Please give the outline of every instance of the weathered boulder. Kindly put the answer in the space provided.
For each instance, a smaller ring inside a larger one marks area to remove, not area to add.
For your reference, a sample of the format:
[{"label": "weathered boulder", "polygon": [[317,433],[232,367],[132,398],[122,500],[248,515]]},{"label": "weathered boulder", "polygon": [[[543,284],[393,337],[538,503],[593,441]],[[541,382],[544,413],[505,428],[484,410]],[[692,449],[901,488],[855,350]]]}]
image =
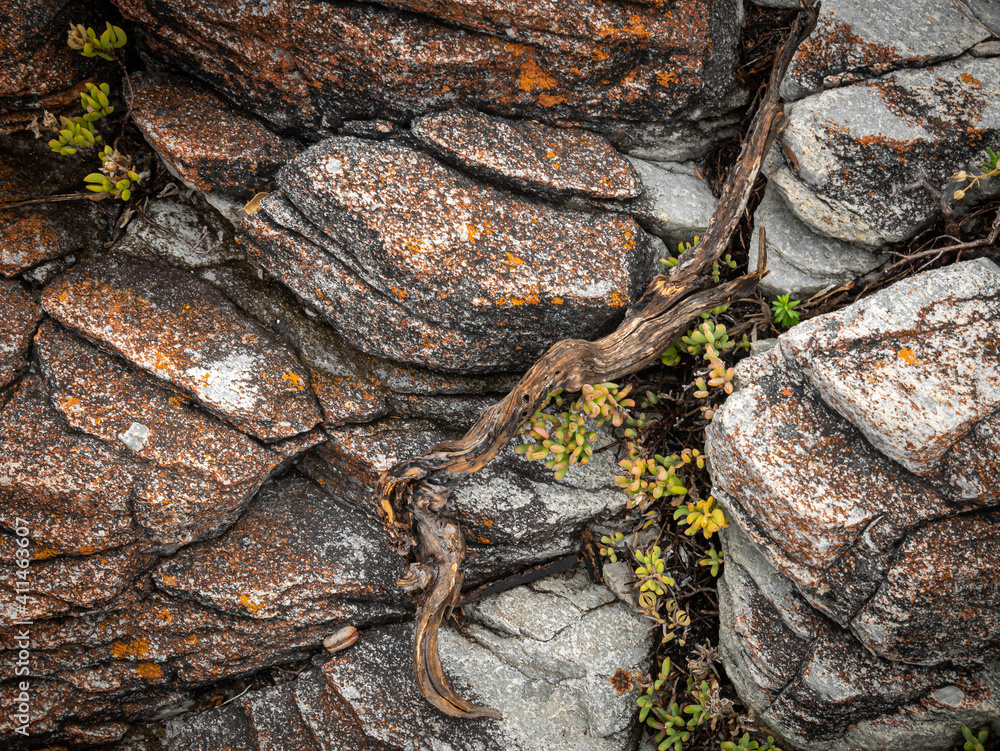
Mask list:
[{"label": "weathered boulder", "polygon": [[797,51],[779,91],[785,100],[796,100],[818,91],[874,78],[893,71],[926,65],[957,57],[991,35],[991,31],[964,8],[945,0],[915,0],[908,3],[905,13],[899,13],[899,6],[891,0],[871,0],[861,3],[850,0],[826,0],[822,5],[817,27]]},{"label": "weathered boulder", "polygon": [[245,111],[258,114],[278,129],[314,139],[327,134],[343,120],[378,118],[403,122],[428,112],[462,104],[501,115],[552,122],[584,122],[634,142],[656,143],[660,132],[697,131],[696,121],[726,112],[741,100],[734,81],[737,42],[743,4],[734,0],[680,0],[666,13],[656,4],[576,0],[570,3],[396,0],[375,4],[334,4],[312,0],[280,0],[250,13],[233,15],[227,3],[189,0],[116,0],[123,15],[146,29],[148,50],[183,71],[216,87]]},{"label": "weathered boulder", "polygon": [[951,748],[961,727],[1000,722],[997,638],[991,615],[1000,604],[992,573],[1000,565],[995,488],[1000,482],[1000,445],[994,438],[1000,398],[1000,268],[982,258],[911,277],[839,311],[797,325],[779,339],[776,348],[747,360],[738,369],[739,388],[710,423],[708,450],[716,495],[734,523],[724,537],[727,545],[721,638],[727,669],[742,697],[773,728],[804,749]]},{"label": "weathered boulder", "polygon": [[449,718],[429,706],[415,690],[409,646],[412,640],[412,626],[396,625],[364,629],[357,644],[340,654],[315,658],[313,667],[293,682],[249,694],[229,706],[204,713],[182,727],[168,742],[168,748],[187,751],[226,749],[301,749],[305,751],[377,751],[446,748],[462,751],[508,748],[520,751],[552,751],[569,748],[581,751],[625,751],[634,747],[635,689],[618,694],[609,680],[616,670],[642,670],[650,657],[654,638],[641,617],[604,587],[589,584],[583,574],[556,576],[500,594],[467,609],[472,623],[462,634],[447,629],[440,632],[442,663],[456,685],[470,697],[500,709],[503,720]]},{"label": "weathered boulder", "polygon": [[[101,247],[106,220],[103,208],[91,201],[84,200],[35,204],[0,210],[0,275],[7,277],[18,275],[45,261]],[[83,177],[92,170],[88,162],[54,154],[43,141],[23,132],[0,137],[0,203],[13,203],[78,191],[83,184]]]},{"label": "weathered boulder", "polygon": [[32,337],[42,316],[41,310],[32,297],[19,283],[0,279],[0,307],[5,313],[0,319],[0,389],[14,380],[26,364],[26,355],[29,349]]},{"label": "weathered boulder", "polygon": [[[590,465],[572,467],[564,479],[557,483],[552,477],[552,471],[539,464],[528,463],[508,446],[489,465],[458,487],[452,499],[455,515],[463,529],[468,547],[466,582],[477,583],[541,561],[578,551],[582,529],[591,524],[607,523],[624,512],[627,498],[613,481],[617,469],[611,452],[596,452]],[[364,509],[376,508],[375,484],[381,473],[397,462],[426,450],[439,442],[460,437],[457,433],[442,430],[428,421],[388,419],[368,425],[327,429],[328,439],[300,461],[300,468],[329,491]]]},{"label": "weathered boulder", "polygon": [[251,434],[268,441],[292,437],[315,426],[320,420],[319,410],[308,386],[308,375],[291,350],[272,334],[237,309],[212,286],[188,273],[146,264],[127,257],[108,256],[88,265],[78,266],[45,288],[42,301],[47,312],[66,326],[107,347],[148,372],[181,388],[212,412]]},{"label": "weathered boulder", "polygon": [[183,76],[147,73],[134,76],[135,101],[133,119],[150,144],[173,172],[190,187],[200,190],[252,195],[254,189],[266,190],[276,170],[299,151],[298,145],[271,132],[256,120],[236,112],[223,100]]},{"label": "weathered boulder", "polygon": [[873,80],[824,92],[795,103],[786,110],[788,123],[780,138],[786,163],[770,175],[792,212],[816,233],[873,248],[911,238],[941,212],[938,197],[912,183],[923,178],[936,189],[948,189],[951,173],[984,156],[986,147],[1000,148],[1000,110],[991,104],[990,93],[1000,88],[1000,69],[992,59],[965,59],[917,70],[898,71]]},{"label": "weathered boulder", "polygon": [[763,293],[774,296],[788,293],[794,298],[805,299],[825,289],[834,288],[862,279],[886,263],[887,257],[834,238],[816,233],[795,216],[774,184],[769,183],[754,215],[754,230],[748,250],[750,268],[756,268],[758,260],[760,227],[765,228],[768,275],[757,285]]},{"label": "weathered boulder", "polygon": [[600,199],[618,199],[635,198],[643,192],[643,185],[631,164],[602,137],[583,130],[554,128],[535,122],[514,121],[465,109],[454,109],[418,118],[411,125],[411,130],[418,140],[442,158],[482,178],[531,192],[576,195]]},{"label": "weathered boulder", "polygon": [[562,338],[593,338],[611,327],[641,293],[651,275],[652,253],[648,236],[628,217],[556,208],[481,183],[424,154],[399,145],[338,136],[312,147],[282,169],[277,179],[282,193],[270,196],[245,224],[248,258],[276,276],[327,319],[353,345],[371,354],[437,369],[464,372],[519,369],[529,366],[549,345]]}]

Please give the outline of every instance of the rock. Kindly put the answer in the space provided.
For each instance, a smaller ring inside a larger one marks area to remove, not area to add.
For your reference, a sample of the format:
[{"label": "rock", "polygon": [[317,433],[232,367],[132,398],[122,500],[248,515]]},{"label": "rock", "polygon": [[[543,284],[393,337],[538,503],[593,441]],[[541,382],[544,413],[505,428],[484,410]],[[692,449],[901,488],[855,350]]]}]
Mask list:
[{"label": "rock", "polygon": [[920,187],[906,187],[923,177],[935,188],[948,189],[953,171],[985,153],[986,145],[1000,145],[1000,110],[989,106],[989,93],[1000,86],[1000,71],[990,59],[967,59],[923,69],[894,72],[878,79],[824,92],[794,104],[786,112],[788,123],[781,138],[787,163],[771,176],[791,210],[815,233],[872,248],[909,239],[939,215],[939,199]]},{"label": "rock", "polygon": [[745,360],[737,369],[738,388],[710,423],[707,452],[713,473],[713,491],[731,522],[724,535],[726,566],[720,593],[720,644],[727,670],[743,701],[769,726],[797,747],[813,749],[950,749],[962,728],[1000,722],[993,612],[997,595],[988,573],[997,566],[996,515],[992,509],[1000,479],[1000,441],[996,441],[1000,353],[993,344],[1000,321],[1000,268],[980,258],[911,277],[839,311],[801,322],[779,338],[777,348]]},{"label": "rock", "polygon": [[110,80],[116,72],[114,64],[95,58],[85,58],[65,44],[69,25],[79,23],[101,29],[105,20],[117,21],[117,15],[110,3],[78,0],[5,0],[0,6],[5,44],[3,69],[0,73],[0,135],[21,129],[36,115],[40,117],[43,109],[68,112],[74,105],[79,105],[79,94],[84,88],[81,82],[88,79]]},{"label": "rock", "polygon": [[308,375],[292,352],[271,334],[233,306],[215,288],[192,275],[180,271],[164,269],[124,257],[108,256],[86,266],[78,266],[44,289],[42,301],[46,311],[63,324],[104,345],[136,365],[192,394],[206,408],[252,435],[271,441],[296,435],[315,426],[321,417],[309,388]]},{"label": "rock", "polygon": [[604,587],[590,584],[581,573],[553,577],[493,597],[470,609],[471,625],[461,634],[445,628],[441,633],[441,654],[446,671],[464,695],[499,708],[504,720],[450,718],[431,707],[415,690],[409,647],[413,637],[410,625],[379,626],[362,631],[356,645],[335,655],[314,658],[314,666],[291,683],[248,694],[237,703],[202,714],[184,728],[168,748],[189,751],[219,747],[210,745],[225,736],[229,749],[271,749],[300,748],[304,751],[377,751],[445,748],[463,751],[502,747],[527,751],[544,751],[571,748],[581,751],[623,751],[634,747],[635,688],[619,694],[609,681],[617,669],[643,671],[650,657],[654,639],[641,617]]},{"label": "rock", "polygon": [[196,269],[244,258],[244,253],[236,242],[231,223],[209,206],[202,196],[196,194],[187,200],[174,196],[159,199],[151,203],[145,214],[149,221],[137,216],[132,219],[124,236],[116,246],[117,252],[181,269]]},{"label": "rock", "polygon": [[128,502],[132,476],[136,470],[135,461],[108,448],[101,441],[71,432],[50,404],[40,379],[30,376],[22,381],[0,413],[0,524],[7,529],[15,529],[19,518],[27,521],[31,539],[62,553],[87,555],[128,544],[140,536],[132,518]]},{"label": "rock", "polygon": [[351,138],[332,138],[306,151],[279,173],[280,196],[271,195],[246,223],[249,259],[277,276],[331,322],[351,344],[371,354],[441,370],[475,372],[526,368],[551,344],[561,338],[592,338],[609,329],[646,286],[652,261],[647,237],[630,218],[554,208],[487,186],[406,147]]},{"label": "rock", "polygon": [[152,463],[144,470],[134,497],[137,517],[160,544],[183,543],[214,536],[227,527],[264,481],[284,461],[284,457],[192,406],[182,392],[163,388],[156,379],[104,353],[47,320],[36,338],[39,358],[49,386],[52,401],[71,426],[115,446],[127,448],[134,457]]},{"label": "rock", "polygon": [[692,242],[694,237],[704,233],[718,203],[707,183],[698,177],[696,171],[686,165],[667,163],[651,163],[633,157],[629,160],[640,176],[644,189],[644,195],[634,200],[621,203],[643,228],[666,241],[672,252],[680,242]]},{"label": "rock", "polygon": [[[732,0],[680,0],[666,14],[657,5],[580,0],[569,5],[521,0],[513,3],[398,0],[383,3],[338,5],[310,0],[282,0],[252,14],[234,18],[225,2],[194,3],[189,0],[119,0],[122,14],[148,31],[148,51],[177,68],[217,88],[243,110],[263,117],[276,129],[315,141],[346,120],[375,119],[406,122],[420,115],[458,105],[484,109],[498,115],[558,123],[585,123],[654,145],[657,133],[649,133],[648,122],[674,131],[734,108],[742,99],[733,79],[743,4]],[[267,54],[261,54],[261,34],[267,39]]]},{"label": "rock", "polygon": [[893,71],[931,64],[956,57],[990,36],[990,31],[959,6],[940,0],[919,0],[908,5],[906,14],[897,14],[898,7],[889,0],[877,0],[861,3],[850,0],[829,0],[823,3],[816,29],[799,48],[780,87],[780,95],[786,100],[798,100],[823,88],[829,89],[880,76]]},{"label": "rock", "polygon": [[428,417],[467,420],[472,404],[485,407],[484,399],[468,396],[494,392],[497,400],[516,383],[516,377],[500,375],[447,376],[411,366],[405,366],[365,354],[346,343],[338,333],[310,309],[305,308],[281,285],[263,283],[258,277],[259,270],[240,263],[204,271],[203,276],[259,322],[284,338],[294,349],[309,372],[310,382],[324,412],[324,423],[329,426],[369,422],[387,414],[402,417]]},{"label": "rock", "polygon": [[985,26],[995,36],[1000,35],[1000,11],[995,0],[967,0],[965,4],[969,9],[975,18]]},{"label": "rock", "polygon": [[816,318],[797,326],[780,340],[782,352],[797,365],[827,404],[858,427],[873,446],[917,475],[931,475],[949,449],[980,421],[991,415],[1000,404],[1000,349],[990,333],[1000,328],[1000,269],[986,258],[952,265],[934,273],[902,280],[886,294],[874,295],[832,315]]},{"label": "rock", "polygon": [[213,94],[183,76],[149,73],[134,75],[135,106],[132,118],[157,153],[186,185],[201,191],[215,191],[251,195],[258,190],[266,190],[273,175],[282,164],[294,157],[299,148],[294,142],[278,137],[255,120],[238,113]]},{"label": "rock", "polygon": [[886,256],[868,251],[846,242],[815,233],[799,220],[785,203],[778,190],[769,183],[754,215],[754,231],[748,249],[750,268],[757,268],[760,226],[765,228],[768,275],[759,283],[759,290],[772,297],[787,293],[796,299],[807,299],[816,293],[860,280],[886,263]]},{"label": "rock", "polygon": [[[453,509],[466,537],[469,552],[466,567],[466,583],[478,583],[539,562],[578,551],[582,529],[591,524],[609,522],[624,511],[627,498],[613,481],[617,469],[611,452],[595,453],[591,464],[572,467],[564,479],[558,483],[541,463],[528,463],[508,446],[488,465],[460,486],[452,497]],[[374,485],[381,473],[397,462],[416,455],[442,441],[461,437],[425,421],[391,419],[363,426],[349,426],[328,430],[329,440],[302,460],[299,467],[328,491],[364,509],[375,508]]]},{"label": "rock", "polygon": [[160,565],[153,579],[163,591],[194,600],[233,615],[261,619],[281,618],[304,625],[337,621],[359,626],[406,617],[413,607],[395,582],[404,575],[403,560],[388,547],[384,530],[369,510],[335,500],[304,478],[293,476],[266,487],[245,515],[220,538],[186,548]]},{"label": "rock", "polygon": [[16,378],[26,364],[26,355],[30,347],[33,334],[42,316],[40,308],[22,286],[16,282],[0,279],[0,308],[6,312],[0,319],[0,389]]},{"label": "rock", "polygon": [[514,121],[465,109],[453,109],[420,117],[411,124],[412,133],[436,155],[482,178],[527,191],[560,195],[579,195],[599,199],[621,199],[638,197],[643,191],[643,184],[629,162],[615,151],[603,137],[582,130],[553,128],[534,122]]},{"label": "rock", "polygon": [[[68,201],[36,204],[0,210],[0,275],[8,277],[18,275],[45,261],[74,253],[99,249],[107,221],[103,209],[92,201]],[[44,140],[36,140],[27,132],[0,137],[0,203],[12,203],[79,191],[83,183],[83,178],[92,168],[84,161],[58,155],[49,150]],[[3,128],[0,114],[0,131]]]}]

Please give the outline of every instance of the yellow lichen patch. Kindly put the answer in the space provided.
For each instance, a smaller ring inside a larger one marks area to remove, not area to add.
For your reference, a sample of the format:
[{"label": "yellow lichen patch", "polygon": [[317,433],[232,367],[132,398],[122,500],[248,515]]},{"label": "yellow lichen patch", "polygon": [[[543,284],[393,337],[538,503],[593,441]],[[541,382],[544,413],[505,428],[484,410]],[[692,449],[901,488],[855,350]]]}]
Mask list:
[{"label": "yellow lichen patch", "polygon": [[513,267],[524,264],[524,260],[517,256],[516,256],[509,252],[506,252],[506,259],[500,262],[511,267]]},{"label": "yellow lichen patch", "polygon": [[921,363],[915,356],[913,349],[907,348],[902,348],[897,354],[897,358],[911,365],[920,365]]},{"label": "yellow lichen patch", "polygon": [[291,371],[287,371],[282,374],[282,378],[287,382],[291,384],[291,386],[297,390],[304,390],[306,386],[303,378],[297,374]]},{"label": "yellow lichen patch", "polygon": [[167,608],[162,608],[159,613],[159,616],[162,621],[166,623],[170,623],[173,622],[173,613]]},{"label": "yellow lichen patch", "polygon": [[564,302],[563,298],[559,297],[555,297],[552,299],[552,303],[556,305],[560,305],[564,304]]},{"label": "yellow lichen patch", "polygon": [[981,81],[976,78],[968,73],[962,73],[960,77],[964,83],[980,87],[982,86]]},{"label": "yellow lichen patch", "polygon": [[184,639],[185,643],[192,646],[196,645],[199,641],[199,637],[195,634],[191,633]]},{"label": "yellow lichen patch", "polygon": [[394,286],[390,286],[390,290],[402,301],[406,299],[409,293],[405,290],[400,289]]},{"label": "yellow lichen patch", "polygon": [[80,404],[80,399],[74,397],[70,397],[63,401],[62,405],[63,409],[69,409]]},{"label": "yellow lichen patch", "polygon": [[525,53],[527,49],[526,45],[515,43],[505,43],[505,49],[510,52],[516,57],[519,57]]},{"label": "yellow lichen patch", "polygon": [[550,89],[556,86],[559,81],[543,70],[533,58],[528,58],[521,64],[519,84],[522,90],[528,92]]},{"label": "yellow lichen patch", "polygon": [[254,597],[246,595],[241,595],[239,599],[240,604],[249,612],[254,616],[264,608],[264,604],[260,602]]},{"label": "yellow lichen patch", "polygon": [[656,73],[656,78],[659,84],[666,88],[670,88],[674,84],[678,83],[678,75],[676,71],[661,71]]},{"label": "yellow lichen patch", "polygon": [[60,552],[57,548],[41,543],[36,543],[33,550],[33,558],[36,560],[44,560],[59,554]]},{"label": "yellow lichen patch", "polygon": [[154,680],[161,679],[163,675],[162,667],[154,663],[146,662],[138,664],[136,668],[137,673],[143,678],[149,680]]},{"label": "yellow lichen patch", "polygon": [[612,307],[622,307],[628,305],[628,300],[617,291],[612,293],[610,303]]},{"label": "yellow lichen patch", "polygon": [[112,643],[110,651],[113,656],[119,659],[141,659],[149,657],[149,641],[148,637],[138,637],[130,641],[117,640]]},{"label": "yellow lichen patch", "polygon": [[163,574],[161,577],[162,582],[167,586],[178,586],[178,580],[176,576],[168,574]]}]

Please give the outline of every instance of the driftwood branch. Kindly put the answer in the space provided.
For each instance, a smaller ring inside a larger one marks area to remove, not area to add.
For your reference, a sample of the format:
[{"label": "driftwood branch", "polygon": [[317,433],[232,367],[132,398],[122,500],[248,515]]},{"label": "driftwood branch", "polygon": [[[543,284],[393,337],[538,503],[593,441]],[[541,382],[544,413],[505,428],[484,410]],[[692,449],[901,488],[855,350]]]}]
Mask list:
[{"label": "driftwood branch", "polygon": [[500,717],[496,710],[476,706],[459,697],[444,674],[438,652],[438,628],[460,597],[465,542],[457,522],[444,512],[448,498],[463,478],[482,469],[516,434],[554,388],[577,391],[584,385],[618,379],[652,364],[684,332],[701,312],[748,296],[765,273],[763,252],[757,271],[722,285],[710,283],[711,265],[722,255],[736,231],[763,161],[775,137],[783,111],[777,88],[799,44],[810,34],[816,23],[819,4],[808,6],[804,4],[776,58],[766,92],[751,123],[738,160],[726,180],[717,209],[700,243],[685,253],[669,276],[657,276],[615,332],[597,341],[565,340],[553,345],[504,399],[484,412],[463,439],[438,444],[420,456],[396,464],[382,475],[378,483],[379,513],[397,552],[414,560],[399,585],[418,599],[413,668],[419,689],[429,702],[448,715],[463,717]]}]

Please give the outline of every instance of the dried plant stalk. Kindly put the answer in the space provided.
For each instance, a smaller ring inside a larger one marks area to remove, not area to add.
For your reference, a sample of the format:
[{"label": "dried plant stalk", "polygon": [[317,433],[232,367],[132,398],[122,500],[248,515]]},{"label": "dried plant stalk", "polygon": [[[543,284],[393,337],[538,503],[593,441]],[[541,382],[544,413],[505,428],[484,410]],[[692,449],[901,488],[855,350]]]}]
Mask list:
[{"label": "dried plant stalk", "polygon": [[413,560],[399,585],[418,599],[413,671],[422,695],[445,714],[462,717],[500,717],[498,711],[474,705],[459,697],[443,672],[438,652],[437,630],[460,596],[465,543],[458,523],[444,512],[448,497],[463,478],[482,469],[509,442],[554,388],[576,391],[589,384],[619,379],[651,365],[704,311],[748,296],[765,273],[763,251],[757,271],[719,286],[711,283],[711,265],[723,254],[738,226],[762,163],[774,139],[783,111],[777,88],[798,46],[814,29],[820,4],[804,4],[774,62],[766,92],[752,121],[737,162],[727,179],[716,211],[700,243],[683,254],[668,276],[657,276],[615,332],[597,341],[564,340],[552,346],[504,399],[484,412],[461,440],[440,443],[419,456],[396,464],[382,475],[378,484],[379,512],[396,552]]}]

